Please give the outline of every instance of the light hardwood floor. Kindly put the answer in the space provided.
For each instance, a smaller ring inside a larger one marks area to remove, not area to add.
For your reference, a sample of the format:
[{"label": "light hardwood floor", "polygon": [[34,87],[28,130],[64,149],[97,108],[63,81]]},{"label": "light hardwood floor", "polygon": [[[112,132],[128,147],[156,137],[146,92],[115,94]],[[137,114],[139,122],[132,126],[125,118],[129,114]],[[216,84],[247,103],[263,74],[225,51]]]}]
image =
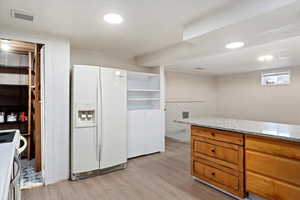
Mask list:
[{"label": "light hardwood floor", "polygon": [[83,180],[76,182],[65,181],[51,185],[23,191],[22,194],[22,200],[161,200],[231,200],[234,199],[205,185],[194,181],[190,175],[190,145],[178,142],[168,139],[166,141],[166,152],[154,154],[129,160],[127,169],[96,177]]}]

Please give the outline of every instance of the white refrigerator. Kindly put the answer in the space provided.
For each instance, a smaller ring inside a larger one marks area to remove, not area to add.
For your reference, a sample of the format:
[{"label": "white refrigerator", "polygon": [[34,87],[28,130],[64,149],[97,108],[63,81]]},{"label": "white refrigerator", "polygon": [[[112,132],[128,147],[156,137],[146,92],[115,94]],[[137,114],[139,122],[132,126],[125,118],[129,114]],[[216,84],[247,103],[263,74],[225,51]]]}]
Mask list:
[{"label": "white refrigerator", "polygon": [[127,74],[124,70],[100,67],[96,66],[75,65],[72,70],[72,104],[71,147],[71,179],[78,179],[82,173],[89,172],[101,169],[107,169],[116,166],[125,165],[127,161]]}]

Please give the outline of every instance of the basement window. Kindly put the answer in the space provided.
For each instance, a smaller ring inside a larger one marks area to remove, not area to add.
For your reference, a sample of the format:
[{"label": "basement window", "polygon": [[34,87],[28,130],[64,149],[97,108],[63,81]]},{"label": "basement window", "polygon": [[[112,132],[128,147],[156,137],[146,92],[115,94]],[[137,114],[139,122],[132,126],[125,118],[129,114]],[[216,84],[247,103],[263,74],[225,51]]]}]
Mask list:
[{"label": "basement window", "polygon": [[286,71],[269,72],[262,72],[261,77],[261,83],[263,86],[270,85],[288,85],[290,82],[290,71],[288,70],[284,70]]}]

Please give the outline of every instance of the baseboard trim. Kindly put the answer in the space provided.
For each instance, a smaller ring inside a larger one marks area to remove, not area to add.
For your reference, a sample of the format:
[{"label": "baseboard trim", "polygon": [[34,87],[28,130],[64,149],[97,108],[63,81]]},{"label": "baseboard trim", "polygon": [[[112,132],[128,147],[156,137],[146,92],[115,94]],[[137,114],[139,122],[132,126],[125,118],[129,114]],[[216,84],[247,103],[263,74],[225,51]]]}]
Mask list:
[{"label": "baseboard trim", "polygon": [[198,182],[202,183],[211,187],[225,194],[234,198],[238,200],[249,200],[251,199],[245,198],[241,198],[235,195],[225,191],[209,183],[198,178],[193,176],[193,179]]}]

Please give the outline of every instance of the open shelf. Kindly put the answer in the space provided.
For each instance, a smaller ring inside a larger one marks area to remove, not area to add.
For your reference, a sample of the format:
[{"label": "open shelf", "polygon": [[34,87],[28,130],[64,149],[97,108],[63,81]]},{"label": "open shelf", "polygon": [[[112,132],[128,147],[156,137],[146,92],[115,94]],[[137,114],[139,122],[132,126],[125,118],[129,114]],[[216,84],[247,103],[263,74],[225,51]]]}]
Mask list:
[{"label": "open shelf", "polygon": [[160,92],[160,90],[148,89],[129,89],[126,91],[131,92]]},{"label": "open shelf", "polygon": [[127,77],[128,79],[128,91],[145,92],[159,92],[160,90],[160,78],[159,74],[153,74],[134,72],[129,72]]},{"label": "open shelf", "polygon": [[29,123],[26,121],[17,121],[15,122],[8,122],[0,123],[0,126],[4,125],[2,126],[9,125],[17,125]]},{"label": "open shelf", "polygon": [[8,84],[0,83],[0,86],[11,87],[28,87],[28,85],[22,84]]},{"label": "open shelf", "polygon": [[144,101],[144,100],[142,101],[128,101],[128,111],[141,110],[160,110],[160,101],[158,100],[152,100],[146,101],[148,100]]},{"label": "open shelf", "polygon": [[129,111],[136,110],[159,110],[160,108],[160,75],[158,74],[147,73],[133,72],[128,72],[128,89],[127,93],[128,97],[128,109]]},{"label": "open shelf", "polygon": [[152,77],[160,77],[160,74],[152,73],[136,72],[129,72],[128,75],[128,79],[138,79]]},{"label": "open shelf", "polygon": [[28,74],[28,68],[30,67],[26,66],[14,66],[0,65],[0,73],[18,74]]},{"label": "open shelf", "polygon": [[29,77],[27,74],[23,74],[9,73],[0,73],[0,85],[14,85],[19,86],[24,85],[28,85],[28,81]]},{"label": "open shelf", "polygon": [[28,128],[28,124],[27,121],[25,122],[10,122],[0,123],[0,130],[16,129],[19,129],[22,134],[28,131],[27,128]]}]

